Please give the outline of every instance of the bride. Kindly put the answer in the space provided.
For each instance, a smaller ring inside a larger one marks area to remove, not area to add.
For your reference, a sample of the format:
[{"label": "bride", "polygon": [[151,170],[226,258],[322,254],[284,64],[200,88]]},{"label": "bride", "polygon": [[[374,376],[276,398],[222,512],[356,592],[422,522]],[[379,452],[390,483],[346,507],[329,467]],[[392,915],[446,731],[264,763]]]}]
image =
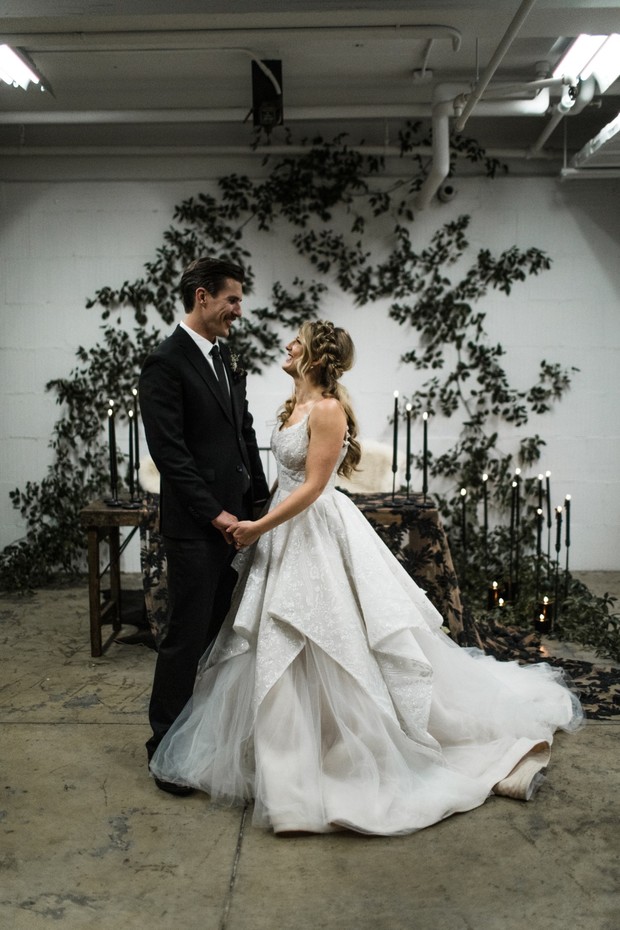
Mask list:
[{"label": "bride", "polygon": [[459,647],[441,630],[442,617],[385,546],[351,500],[335,488],[337,476],[350,474],[360,460],[355,418],[339,377],[353,365],[353,344],[347,332],[326,321],[305,322],[289,346],[282,369],[294,379],[294,393],[284,405],[272,437],[272,450],[278,464],[278,483],[268,511],[256,521],[241,521],[232,527],[239,577],[230,610],[213,648],[201,661],[192,698],[159,747],[149,767],[156,778],[205,791],[215,802],[240,803],[254,799],[253,823],[279,833],[348,830],[385,835],[409,833],[481,804],[492,793],[529,799],[541,780],[555,729],[575,729],[582,717],[581,708],[556,671],[545,665],[523,667]]}]

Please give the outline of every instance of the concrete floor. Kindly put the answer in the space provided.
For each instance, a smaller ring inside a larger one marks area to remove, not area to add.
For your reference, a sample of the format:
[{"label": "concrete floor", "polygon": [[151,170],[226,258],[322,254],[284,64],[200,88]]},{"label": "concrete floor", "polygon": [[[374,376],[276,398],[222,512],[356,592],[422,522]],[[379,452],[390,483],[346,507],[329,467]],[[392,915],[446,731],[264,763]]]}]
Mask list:
[{"label": "concrete floor", "polygon": [[[116,930],[295,930],[326,928],[348,930],[616,930],[620,927],[618,723],[590,723],[573,736],[558,735],[546,783],[531,803],[492,797],[483,807],[403,838],[374,838],[345,834],[281,839],[250,826],[251,811],[214,809],[203,794],[180,800],[157,791],[147,776],[143,744],[149,733],[145,717],[155,654],[143,647],[113,644],[102,659],[90,658],[86,585],[37,592],[31,599],[0,597],[1,637],[5,647],[0,673],[1,772],[0,837],[0,927],[10,930],[39,930],[45,928]],[[619,590],[620,575],[595,575],[592,586]]]}]

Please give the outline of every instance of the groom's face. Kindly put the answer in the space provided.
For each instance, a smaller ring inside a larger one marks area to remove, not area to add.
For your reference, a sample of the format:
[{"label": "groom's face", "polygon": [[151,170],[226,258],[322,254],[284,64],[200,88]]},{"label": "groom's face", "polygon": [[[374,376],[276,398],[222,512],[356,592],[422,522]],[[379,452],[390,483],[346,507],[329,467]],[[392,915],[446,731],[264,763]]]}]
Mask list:
[{"label": "groom's face", "polygon": [[190,315],[192,328],[212,342],[219,338],[227,338],[230,334],[232,325],[241,316],[242,284],[232,279],[226,279],[224,285],[217,295],[213,296],[205,288],[198,288],[196,292],[196,302]]}]

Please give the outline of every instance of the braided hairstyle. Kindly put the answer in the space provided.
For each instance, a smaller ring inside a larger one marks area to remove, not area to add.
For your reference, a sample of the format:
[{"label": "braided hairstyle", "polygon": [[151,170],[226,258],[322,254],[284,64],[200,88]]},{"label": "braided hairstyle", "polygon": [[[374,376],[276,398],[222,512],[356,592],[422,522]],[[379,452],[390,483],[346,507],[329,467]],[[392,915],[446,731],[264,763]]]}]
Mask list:
[{"label": "braided hairstyle", "polygon": [[[347,390],[338,382],[343,373],[352,367],[355,355],[354,345],[348,332],[328,321],[318,320],[302,322],[298,337],[302,346],[297,369],[300,375],[308,375],[321,389],[322,397],[334,397],[341,405],[346,415],[348,432],[348,449],[343,461],[338,469],[338,474],[348,478],[356,469],[361,457],[361,449],[356,437],[358,433],[357,423]],[[285,402],[279,416],[280,421],[283,425],[290,417],[296,404],[296,397],[294,395]]]}]

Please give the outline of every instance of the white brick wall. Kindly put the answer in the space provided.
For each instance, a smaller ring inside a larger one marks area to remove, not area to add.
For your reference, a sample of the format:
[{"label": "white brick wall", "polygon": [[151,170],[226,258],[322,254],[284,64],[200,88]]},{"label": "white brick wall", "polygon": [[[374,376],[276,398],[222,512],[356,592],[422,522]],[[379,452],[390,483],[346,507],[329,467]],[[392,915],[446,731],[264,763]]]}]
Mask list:
[{"label": "white brick wall", "polygon": [[[494,292],[485,299],[489,334],[508,349],[507,368],[515,386],[530,386],[542,358],[578,367],[572,389],[553,413],[530,422],[522,434],[541,433],[548,443],[539,469],[552,471],[553,503],[561,503],[566,492],[573,496],[571,566],[583,570],[620,570],[620,415],[618,411],[618,371],[620,367],[620,265],[619,234],[620,180],[561,183],[554,178],[459,179],[457,197],[449,204],[430,208],[417,218],[413,228],[414,247],[421,247],[436,227],[456,215],[471,213],[471,257],[477,247],[490,247],[494,253],[511,246],[539,246],[553,258],[553,269],[516,286],[510,298]],[[209,182],[186,180],[75,181],[60,179],[49,181],[16,180],[0,182],[0,388],[3,408],[0,426],[0,547],[19,538],[24,529],[7,496],[10,489],[41,478],[50,460],[49,436],[59,410],[43,387],[48,379],[65,376],[76,363],[75,348],[97,342],[101,323],[97,309],[85,310],[85,302],[100,285],[116,285],[141,275],[144,262],[152,260],[178,201],[209,187]],[[408,333],[386,318],[385,306],[357,308],[333,287],[324,302],[324,314],[350,329],[358,349],[358,364],[345,380],[354,398],[364,436],[390,442],[388,421],[394,388],[409,394],[422,384],[422,374],[397,363],[399,353],[413,344]],[[276,235],[255,242],[253,264],[259,278],[256,294],[246,299],[246,308],[265,305],[273,279],[291,282],[297,272],[308,280],[312,273]],[[275,409],[290,389],[288,378],[275,366],[263,376],[250,378],[251,401],[260,443],[267,444]],[[439,453],[452,442],[460,424],[455,420],[431,424],[431,448]],[[138,570],[137,544],[132,543],[125,556],[125,570]],[[514,449],[516,435],[504,430],[502,449]]]}]

